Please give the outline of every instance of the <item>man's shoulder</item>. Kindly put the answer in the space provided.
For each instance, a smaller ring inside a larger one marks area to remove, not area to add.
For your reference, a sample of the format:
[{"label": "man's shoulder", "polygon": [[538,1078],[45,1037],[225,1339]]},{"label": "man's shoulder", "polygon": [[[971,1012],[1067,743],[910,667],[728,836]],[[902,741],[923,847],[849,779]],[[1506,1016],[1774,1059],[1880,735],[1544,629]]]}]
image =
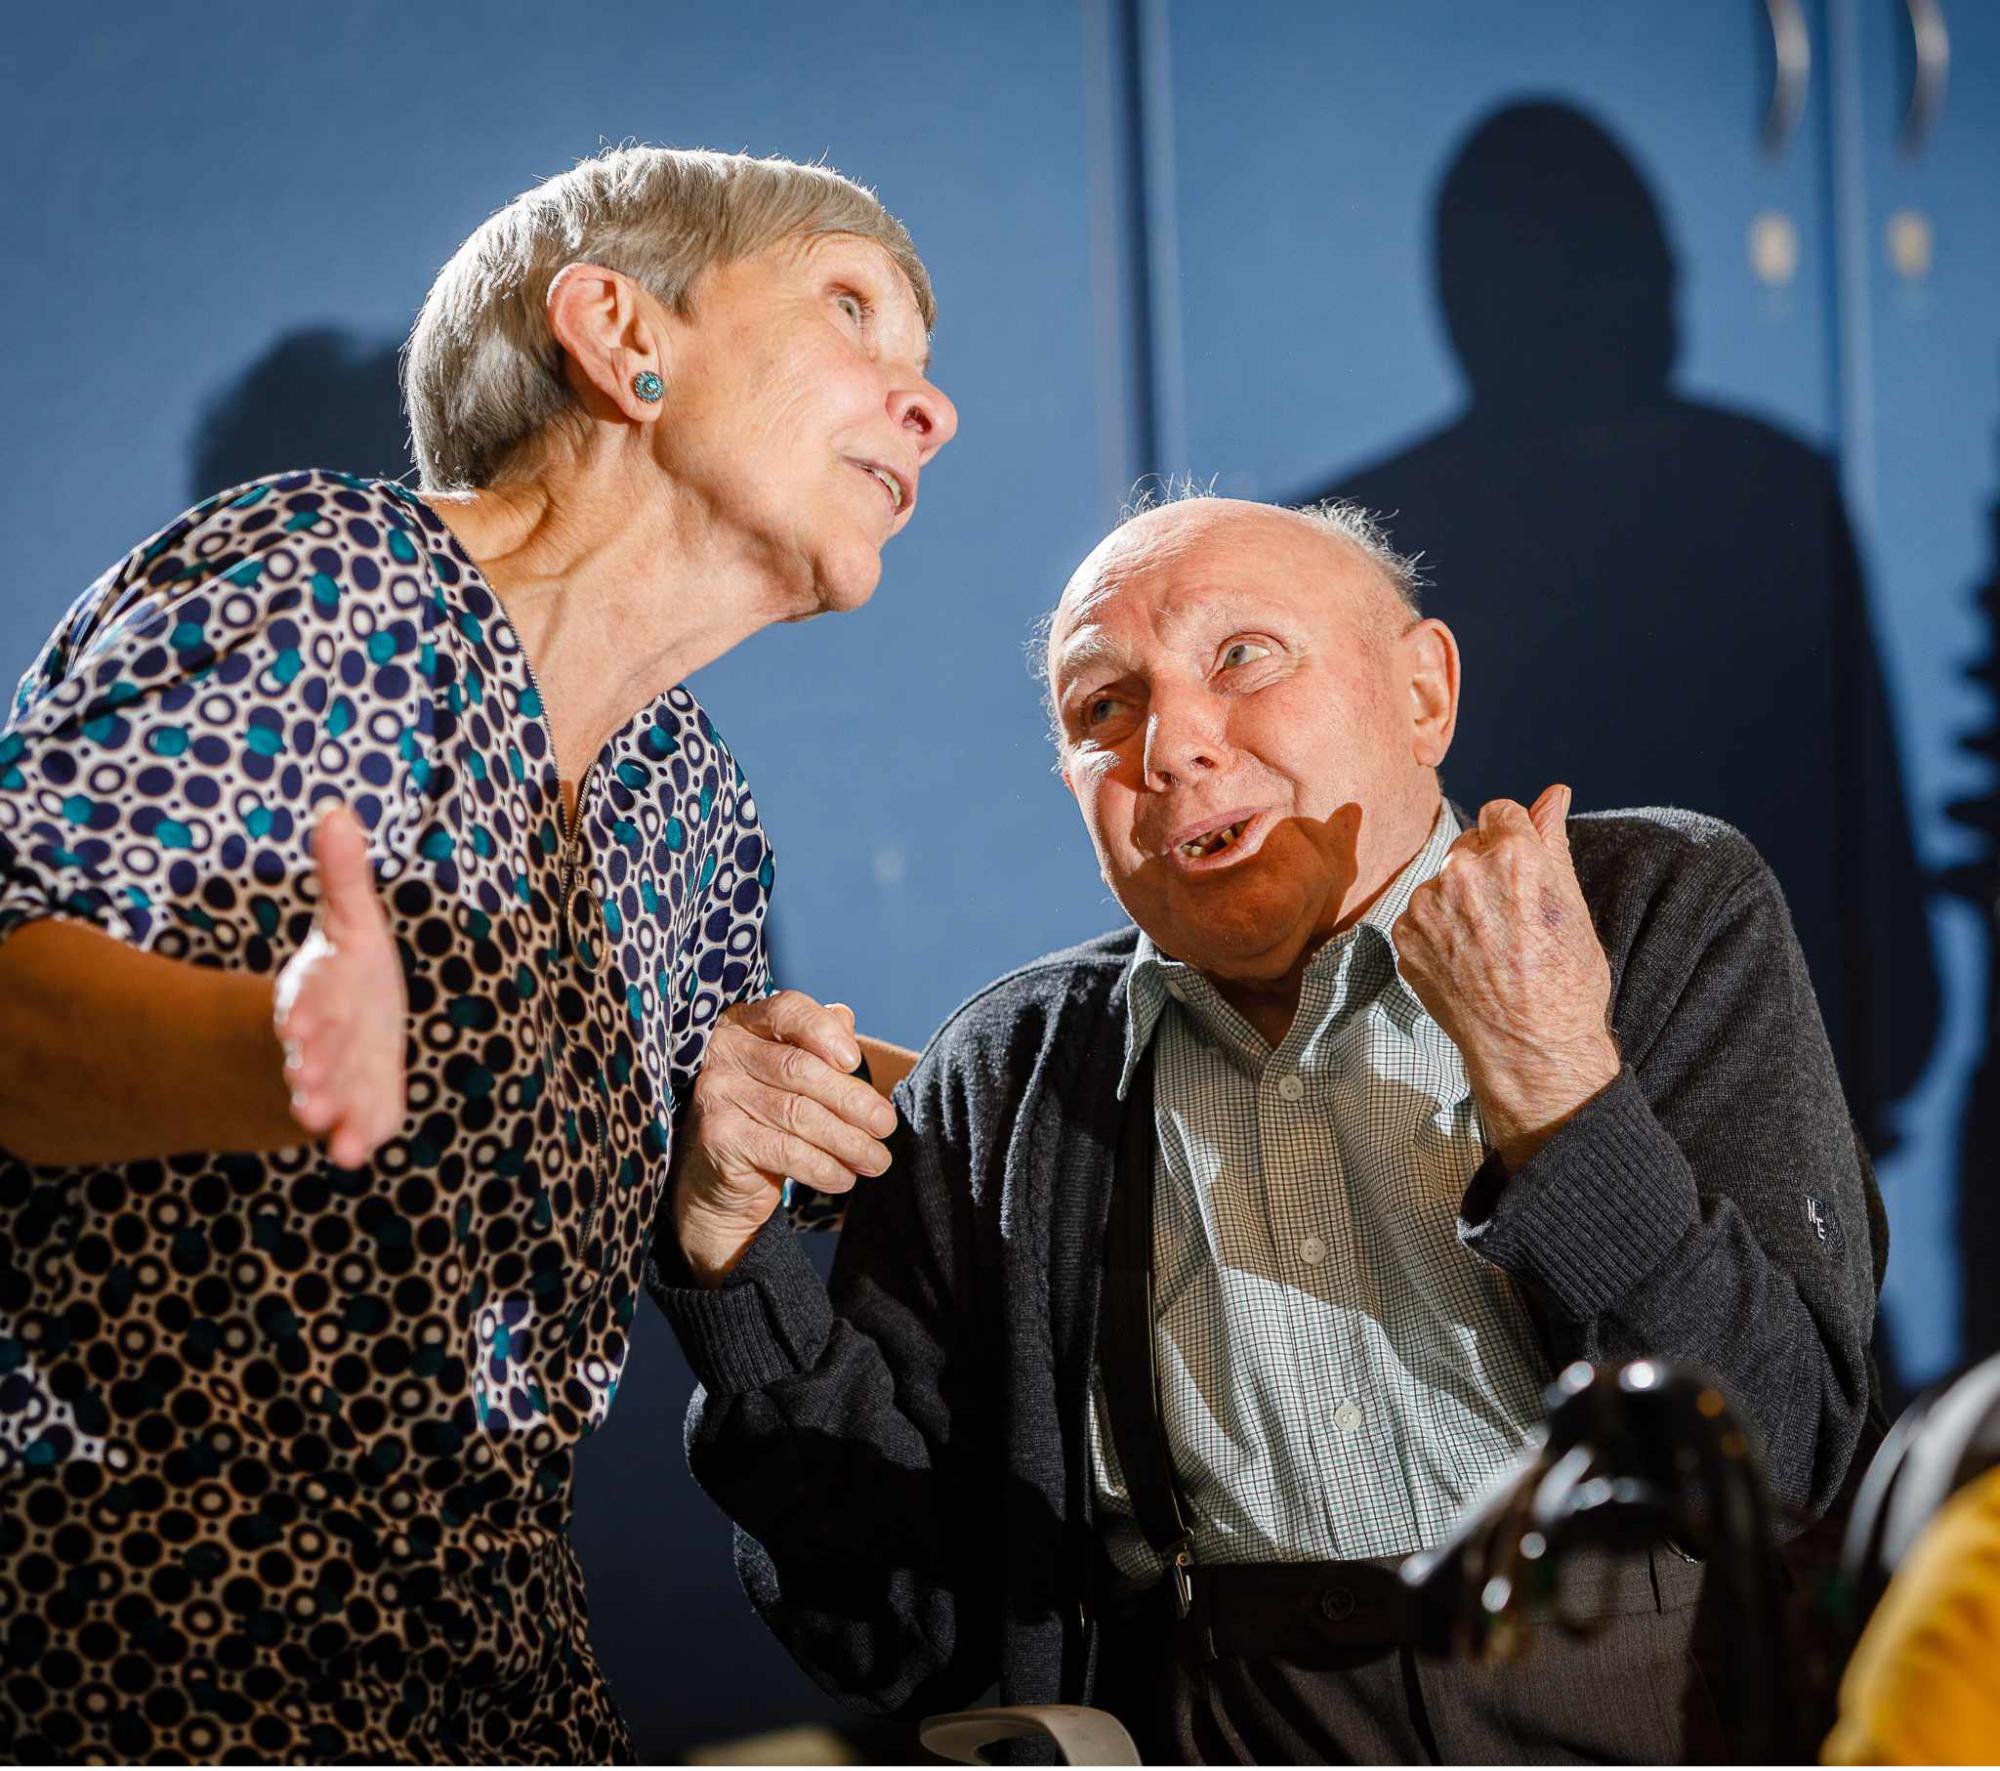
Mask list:
[{"label": "man's shoulder", "polygon": [[1690,953],[1746,905],[1762,918],[1780,924],[1789,919],[1777,881],[1749,838],[1725,821],[1677,807],[1646,807],[1577,814],[1569,820],[1570,846],[1578,878],[1605,946],[1617,965],[1641,947],[1662,944]]},{"label": "man's shoulder", "polygon": [[1128,925],[1042,956],[1001,975],[971,995],[946,1020],[926,1047],[925,1058],[951,1058],[1031,1043],[1038,1047],[1056,1025],[1099,1026],[1123,1016],[1122,983],[1138,939],[1138,929]]},{"label": "man's shoulder", "polygon": [[974,993],[948,1018],[940,1034],[962,1025],[997,1021],[1008,1024],[1025,1012],[1038,1011],[1067,1002],[1078,996],[1111,999],[1138,943],[1138,929],[1128,924],[1072,946],[1051,952],[1009,971]]},{"label": "man's shoulder", "polygon": [[1588,896],[1593,882],[1606,886],[1638,882],[1708,880],[1730,887],[1763,869],[1763,862],[1749,838],[1724,820],[1677,807],[1643,807],[1577,813],[1568,822],[1570,845],[1579,876]]}]

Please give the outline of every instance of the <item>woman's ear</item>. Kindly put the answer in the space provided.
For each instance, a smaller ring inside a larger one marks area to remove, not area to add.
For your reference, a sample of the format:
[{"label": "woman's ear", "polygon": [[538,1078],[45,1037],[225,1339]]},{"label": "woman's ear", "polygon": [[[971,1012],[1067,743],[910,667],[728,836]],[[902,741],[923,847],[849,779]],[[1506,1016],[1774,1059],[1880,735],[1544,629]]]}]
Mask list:
[{"label": "woman's ear", "polygon": [[1412,626],[1398,642],[1401,673],[1408,686],[1413,760],[1423,766],[1435,768],[1443,761],[1454,735],[1458,701],[1460,661],[1455,637],[1443,622],[1428,617]]},{"label": "woman's ear", "polygon": [[550,332],[563,351],[570,383],[593,416],[611,417],[615,413],[632,422],[647,423],[660,412],[660,391],[671,376],[666,358],[671,346],[658,304],[624,273],[581,261],[564,266],[550,283],[545,310]]}]

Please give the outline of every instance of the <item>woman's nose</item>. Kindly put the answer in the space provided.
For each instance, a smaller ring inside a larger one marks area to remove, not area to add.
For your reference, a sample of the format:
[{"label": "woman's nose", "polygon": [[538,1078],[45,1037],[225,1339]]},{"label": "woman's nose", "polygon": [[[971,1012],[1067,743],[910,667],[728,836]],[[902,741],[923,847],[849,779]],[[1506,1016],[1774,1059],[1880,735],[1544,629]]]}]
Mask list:
[{"label": "woman's nose", "polygon": [[952,439],[958,427],[958,415],[954,404],[941,390],[926,380],[919,379],[916,384],[898,389],[891,397],[891,414],[900,427],[914,434],[918,445],[920,462],[927,462]]}]

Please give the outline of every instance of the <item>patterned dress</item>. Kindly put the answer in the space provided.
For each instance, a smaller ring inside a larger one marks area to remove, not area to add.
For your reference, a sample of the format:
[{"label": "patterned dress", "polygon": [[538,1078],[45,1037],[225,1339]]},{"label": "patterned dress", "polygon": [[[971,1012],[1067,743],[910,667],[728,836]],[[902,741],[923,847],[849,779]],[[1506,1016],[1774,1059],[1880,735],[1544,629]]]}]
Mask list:
[{"label": "patterned dress", "polygon": [[360,814],[409,983],[409,1117],[365,1169],[333,1168],[319,1149],[179,1155],[103,1168],[34,1167],[0,1153],[0,1742],[23,1758],[578,1760],[629,1757],[628,1738],[589,1650],[579,1572],[567,1541],[574,1448],[604,1420],[619,1385],[674,1126],[719,1010],[767,988],[763,926],[773,866],[748,787],[705,716],[684,689],[669,691],[614,736],[582,785],[576,830],[567,829],[552,746],[527,661],[496,597],[439,519],[398,486],[299,472],[204,503],[130,556],[81,599],[23,684],[0,740],[0,938],[29,917],[84,918],[137,947],[204,965],[271,975],[308,934],[317,890],[305,846],[317,802],[338,795]]}]

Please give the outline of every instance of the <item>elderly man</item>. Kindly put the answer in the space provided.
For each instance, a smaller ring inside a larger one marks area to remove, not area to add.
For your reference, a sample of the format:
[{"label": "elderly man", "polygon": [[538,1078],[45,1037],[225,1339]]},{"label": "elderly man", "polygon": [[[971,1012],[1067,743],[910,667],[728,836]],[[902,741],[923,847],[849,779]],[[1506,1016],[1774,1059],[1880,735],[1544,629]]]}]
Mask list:
[{"label": "elderly man", "polygon": [[[1663,1547],[1609,1581],[1604,1632],[1575,1645],[1551,1636],[1508,1672],[1419,1659],[1400,1639],[1389,1569],[1442,1534],[1536,1426],[1548,1378],[1569,1360],[1651,1354],[1708,1367],[1759,1434],[1772,1487],[1796,1520],[1826,1507],[1842,1481],[1866,1410],[1872,1196],[1778,887],[1740,835],[1686,812],[1568,815],[1566,788],[1460,819],[1439,791],[1460,692],[1455,640],[1415,610],[1414,574],[1361,515],[1196,499],[1149,511],[1114,532],[1076,571],[1052,620],[1047,658],[1060,759],[1108,882],[1136,925],[1023,968],[966,1003],[898,1091],[901,1123],[855,1078],[850,1018],[791,995],[735,1011],[712,1045],[655,1289],[704,1384],[689,1423],[694,1472],[740,1526],[740,1564],[753,1601],[826,1687],[884,1711],[956,1708],[997,1681],[1003,1702],[1100,1701],[1159,1756],[1197,1761],[1679,1758],[1696,1569]],[[773,1209],[783,1176],[854,1194],[829,1293]],[[1560,683],[1508,684],[1524,720]]]}]

